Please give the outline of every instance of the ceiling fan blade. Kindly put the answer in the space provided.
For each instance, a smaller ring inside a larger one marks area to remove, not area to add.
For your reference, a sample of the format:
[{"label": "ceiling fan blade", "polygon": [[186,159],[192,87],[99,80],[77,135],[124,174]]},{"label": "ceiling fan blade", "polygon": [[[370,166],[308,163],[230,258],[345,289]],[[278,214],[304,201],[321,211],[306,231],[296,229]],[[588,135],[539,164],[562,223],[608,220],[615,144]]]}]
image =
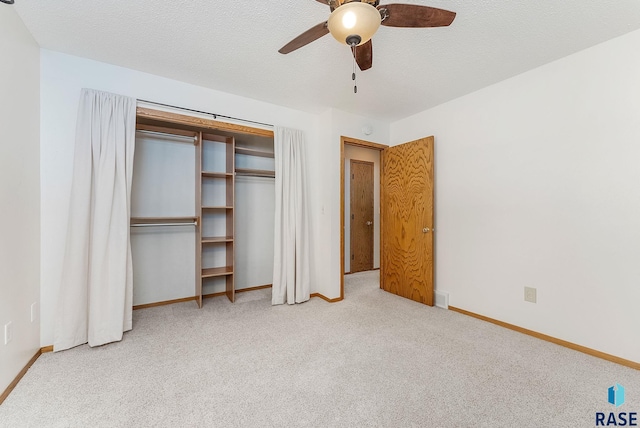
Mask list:
[{"label": "ceiling fan blade", "polygon": [[361,45],[356,47],[354,55],[356,61],[361,71],[369,70],[372,66],[373,54],[372,43],[371,38],[369,41]]},{"label": "ceiling fan blade", "polygon": [[426,6],[403,4],[389,4],[378,6],[378,8],[386,18],[384,18],[381,24],[385,26],[394,27],[409,27],[416,28],[449,26],[452,23],[457,13],[441,9]]},{"label": "ceiling fan blade", "polygon": [[287,54],[308,44],[329,33],[327,26],[327,22],[325,21],[311,28],[298,36],[292,40],[284,46],[278,51],[282,54]]}]

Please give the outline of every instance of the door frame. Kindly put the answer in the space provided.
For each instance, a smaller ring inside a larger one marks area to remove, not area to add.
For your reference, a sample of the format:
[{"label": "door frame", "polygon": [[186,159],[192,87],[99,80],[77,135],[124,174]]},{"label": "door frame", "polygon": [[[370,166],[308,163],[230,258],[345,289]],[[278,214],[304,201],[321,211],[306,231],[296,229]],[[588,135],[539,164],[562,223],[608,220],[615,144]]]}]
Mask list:
[{"label": "door frame", "polygon": [[[345,213],[345,145],[360,147],[376,150],[380,152],[380,170],[383,170],[384,162],[382,154],[383,150],[390,146],[381,144],[344,136],[340,136],[340,141],[340,296],[339,301],[344,299],[344,274],[345,262],[344,264],[345,248],[344,236],[345,230],[345,221],[344,217]],[[380,207],[383,203],[382,186],[382,173],[380,173]],[[380,233],[380,252],[382,256],[382,237]],[[381,277],[383,271],[382,258],[381,256],[380,261]],[[380,232],[382,231],[382,217],[379,226]]]},{"label": "door frame", "polygon": [[[355,159],[350,159],[350,170],[353,174],[353,167],[354,163],[362,164],[370,166],[372,175],[371,187],[375,188],[374,180],[373,179],[375,175],[375,162],[366,161]],[[349,254],[354,255],[353,225],[353,221],[350,224],[350,243]],[[353,215],[353,181],[351,181],[350,188],[350,198],[349,202],[351,215]],[[373,270],[374,259],[373,255],[374,251],[374,244],[375,242],[374,235],[372,235],[371,248],[371,270]],[[373,189],[372,190],[373,200],[370,202],[374,205],[371,219],[374,220],[375,218],[375,195]],[[350,273],[353,273],[352,265],[351,264]],[[371,229],[371,233],[375,233],[373,227]],[[347,181],[351,178],[345,177]],[[346,161],[345,164],[346,167]],[[346,197],[346,191],[345,194]],[[345,206],[346,209],[346,203]],[[346,247],[345,250],[346,253]]]}]

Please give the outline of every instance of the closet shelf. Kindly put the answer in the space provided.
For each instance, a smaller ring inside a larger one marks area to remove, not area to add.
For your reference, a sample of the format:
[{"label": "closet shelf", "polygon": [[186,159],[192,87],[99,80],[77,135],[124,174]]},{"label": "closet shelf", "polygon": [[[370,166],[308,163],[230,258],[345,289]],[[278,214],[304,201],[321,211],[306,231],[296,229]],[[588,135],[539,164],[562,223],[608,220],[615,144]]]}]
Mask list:
[{"label": "closet shelf", "polygon": [[218,243],[233,242],[233,236],[221,236],[219,237],[202,237],[202,241],[200,241],[204,244],[213,243]]},{"label": "closet shelf", "polygon": [[218,277],[232,275],[233,273],[233,266],[227,266],[223,267],[213,268],[202,269],[202,278]]},{"label": "closet shelf", "polygon": [[172,136],[182,138],[184,142],[197,145],[198,143],[198,133],[192,131],[161,126],[157,126],[141,124],[137,123],[136,128],[137,132],[153,134],[164,136]]},{"label": "closet shelf", "polygon": [[241,176],[249,176],[268,177],[275,178],[275,171],[269,170],[248,169],[246,168],[236,168],[236,175]]},{"label": "closet shelf", "polygon": [[131,225],[143,224],[168,223],[174,224],[198,222],[198,217],[192,216],[190,217],[131,217],[130,220]]},{"label": "closet shelf", "polygon": [[273,158],[275,157],[274,152],[271,152],[253,149],[235,146],[235,153],[238,154],[263,157]]},{"label": "closet shelf", "polygon": [[233,206],[202,206],[202,210],[232,210],[233,208]]},{"label": "closet shelf", "polygon": [[217,172],[203,171],[202,174],[203,177],[222,178],[228,178],[233,176],[233,173]]}]

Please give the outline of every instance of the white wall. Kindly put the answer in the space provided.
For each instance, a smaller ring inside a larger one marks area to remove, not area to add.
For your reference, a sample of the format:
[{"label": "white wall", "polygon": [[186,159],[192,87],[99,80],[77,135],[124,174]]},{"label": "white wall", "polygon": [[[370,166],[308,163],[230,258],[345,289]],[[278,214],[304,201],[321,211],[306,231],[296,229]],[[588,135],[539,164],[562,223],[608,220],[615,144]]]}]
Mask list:
[{"label": "white wall", "polygon": [[[317,180],[324,179],[322,168],[328,159],[323,146],[326,142],[319,138],[319,116],[281,107],[140,72],[42,49],[41,58],[41,120],[42,236],[42,263],[41,272],[42,324],[41,345],[50,345],[53,340],[53,323],[56,299],[59,283],[70,190],[76,117],[80,90],[84,87],[107,91],[149,100],[289,127],[304,130],[307,144],[307,157],[315,161],[308,162],[309,188],[315,189],[323,187]],[[324,227],[324,217],[321,213],[324,195],[319,192],[309,192],[312,235],[312,291],[327,295],[334,294],[339,285],[325,281],[323,274],[331,256],[316,242]]]},{"label": "white wall", "polygon": [[[191,139],[160,136],[137,132],[136,137],[131,202],[131,217],[168,217],[195,216],[195,163],[196,147]],[[133,305],[139,305],[195,296],[195,226],[171,226],[169,227],[135,227],[131,229],[131,239],[133,266]]]},{"label": "white wall", "polygon": [[[247,176],[237,176],[235,182],[235,204],[236,208],[235,231],[235,286],[236,290],[253,287],[272,284],[273,274],[274,243],[275,203],[275,179],[271,178]],[[237,154],[236,159],[236,168],[244,168],[264,170],[275,170],[275,162],[273,158],[261,157]],[[236,138],[236,146],[251,147],[241,138]],[[274,151],[273,141],[269,141],[268,151]]]},{"label": "white wall", "polygon": [[[395,144],[435,134],[436,289],[449,292],[451,305],[638,362],[640,358],[640,343],[637,339],[640,320],[640,192],[640,31],[636,31],[392,124],[391,141]],[[523,286],[537,287],[537,304],[523,302]]]},{"label": "white wall", "polygon": [[345,162],[345,192],[344,197],[345,215],[344,219],[345,231],[344,235],[345,245],[345,265],[344,269],[345,273],[351,271],[350,264],[350,248],[351,243],[350,236],[350,227],[351,223],[350,218],[350,186],[351,182],[350,178],[350,160],[358,160],[372,162],[374,166],[373,188],[374,198],[373,204],[374,208],[373,229],[373,268],[380,268],[380,151],[356,146],[346,145],[344,150]]},{"label": "white wall", "polygon": [[[323,149],[321,155],[315,163],[321,167],[315,169],[316,173],[314,180],[316,186],[311,190],[316,196],[317,206],[312,208],[320,212],[319,220],[312,225],[311,235],[316,249],[324,254],[328,264],[321,266],[311,262],[311,276],[319,279],[322,283],[327,285],[323,294],[327,297],[334,298],[340,296],[339,283],[335,282],[332,270],[336,268],[336,274],[339,274],[340,266],[334,267],[332,250],[333,204],[332,198],[335,194],[330,192],[331,188],[330,182],[332,175],[339,172],[339,155],[335,171],[331,173],[333,148],[332,117],[333,110],[329,109],[318,116],[318,138],[322,141]],[[308,155],[309,160],[314,159]]]},{"label": "white wall", "polygon": [[[39,47],[12,7],[3,5],[0,9],[0,57],[2,61],[0,68],[0,202],[0,343],[0,394],[9,384],[40,348],[39,335],[39,316],[31,323],[31,304],[39,301],[40,222],[39,153]],[[12,322],[13,340],[4,346],[4,324]]]}]

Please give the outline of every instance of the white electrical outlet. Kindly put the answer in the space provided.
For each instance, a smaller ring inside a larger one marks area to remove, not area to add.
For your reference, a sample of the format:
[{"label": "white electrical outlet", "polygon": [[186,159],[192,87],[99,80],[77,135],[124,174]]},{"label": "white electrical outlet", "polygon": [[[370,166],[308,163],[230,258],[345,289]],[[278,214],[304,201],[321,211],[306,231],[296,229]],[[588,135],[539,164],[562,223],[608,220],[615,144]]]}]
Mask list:
[{"label": "white electrical outlet", "polygon": [[536,303],[537,299],[537,290],[536,288],[528,287],[524,287],[524,300],[528,302],[535,303]]},{"label": "white electrical outlet", "polygon": [[31,305],[30,310],[30,317],[31,323],[35,322],[37,319],[37,302],[33,302]]},{"label": "white electrical outlet", "polygon": [[12,326],[12,322],[8,322],[4,327],[4,344],[6,345],[12,340],[13,332]]}]

